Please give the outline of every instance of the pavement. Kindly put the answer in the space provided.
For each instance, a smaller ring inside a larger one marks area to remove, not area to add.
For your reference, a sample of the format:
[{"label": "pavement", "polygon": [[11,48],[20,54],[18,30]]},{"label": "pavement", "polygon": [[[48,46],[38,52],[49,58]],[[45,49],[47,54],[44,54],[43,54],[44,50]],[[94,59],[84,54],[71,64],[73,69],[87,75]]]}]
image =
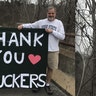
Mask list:
[{"label": "pavement", "polygon": [[[41,90],[37,93],[33,93],[31,89],[21,89],[16,88],[12,89],[0,89],[0,96],[49,96],[46,92],[44,88],[40,89]],[[52,82],[51,86],[54,92],[53,95],[49,95],[52,96],[67,96],[69,95],[64,92],[57,86],[53,83]]]}]

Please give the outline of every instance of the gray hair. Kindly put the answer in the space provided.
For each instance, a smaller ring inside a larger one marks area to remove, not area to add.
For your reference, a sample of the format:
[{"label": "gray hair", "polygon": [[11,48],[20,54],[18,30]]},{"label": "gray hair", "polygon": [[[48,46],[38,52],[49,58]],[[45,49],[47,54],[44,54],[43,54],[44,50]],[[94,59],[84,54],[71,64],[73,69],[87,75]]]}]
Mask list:
[{"label": "gray hair", "polygon": [[52,6],[50,6],[47,8],[47,12],[52,9],[54,9],[56,13],[56,7]]}]

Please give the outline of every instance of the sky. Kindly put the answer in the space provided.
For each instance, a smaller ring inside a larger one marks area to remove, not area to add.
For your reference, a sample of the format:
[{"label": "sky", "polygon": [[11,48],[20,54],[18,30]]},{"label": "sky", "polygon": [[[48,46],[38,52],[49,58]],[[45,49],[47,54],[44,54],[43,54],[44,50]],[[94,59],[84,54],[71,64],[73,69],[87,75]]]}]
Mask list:
[{"label": "sky", "polygon": [[[37,0],[27,0],[33,3],[37,2]],[[1,1],[6,1],[8,0],[0,0]],[[11,0],[9,0],[10,3]]]},{"label": "sky", "polygon": [[[35,4],[38,0],[26,0],[28,1]],[[62,0],[55,0],[56,3],[60,2]],[[0,0],[1,1],[8,1],[6,0]],[[8,0],[10,1],[12,0]],[[50,1],[51,1],[52,0],[50,0]]]}]

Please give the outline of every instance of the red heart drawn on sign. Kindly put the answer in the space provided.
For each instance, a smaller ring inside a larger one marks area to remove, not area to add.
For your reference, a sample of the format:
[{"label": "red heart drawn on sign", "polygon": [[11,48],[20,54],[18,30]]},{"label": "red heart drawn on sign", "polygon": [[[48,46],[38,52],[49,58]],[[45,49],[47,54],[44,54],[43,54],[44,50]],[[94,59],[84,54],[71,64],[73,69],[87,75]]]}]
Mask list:
[{"label": "red heart drawn on sign", "polygon": [[33,65],[37,64],[41,59],[41,56],[39,55],[34,56],[33,54],[29,54],[28,57],[30,61]]}]

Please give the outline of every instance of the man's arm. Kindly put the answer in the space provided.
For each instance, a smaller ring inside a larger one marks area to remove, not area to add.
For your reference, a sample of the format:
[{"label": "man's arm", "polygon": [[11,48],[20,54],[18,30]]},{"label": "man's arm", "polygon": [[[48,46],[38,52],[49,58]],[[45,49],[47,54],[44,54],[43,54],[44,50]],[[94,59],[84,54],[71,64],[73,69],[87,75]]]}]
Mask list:
[{"label": "man's arm", "polygon": [[64,27],[61,21],[59,25],[58,24],[59,28],[59,31],[57,31],[50,29],[45,29],[45,31],[53,35],[60,40],[64,40],[65,38],[65,32]]},{"label": "man's arm", "polygon": [[37,21],[33,23],[28,23],[19,25],[18,28],[20,30],[23,28],[39,28],[38,23],[39,25],[39,21]]}]

